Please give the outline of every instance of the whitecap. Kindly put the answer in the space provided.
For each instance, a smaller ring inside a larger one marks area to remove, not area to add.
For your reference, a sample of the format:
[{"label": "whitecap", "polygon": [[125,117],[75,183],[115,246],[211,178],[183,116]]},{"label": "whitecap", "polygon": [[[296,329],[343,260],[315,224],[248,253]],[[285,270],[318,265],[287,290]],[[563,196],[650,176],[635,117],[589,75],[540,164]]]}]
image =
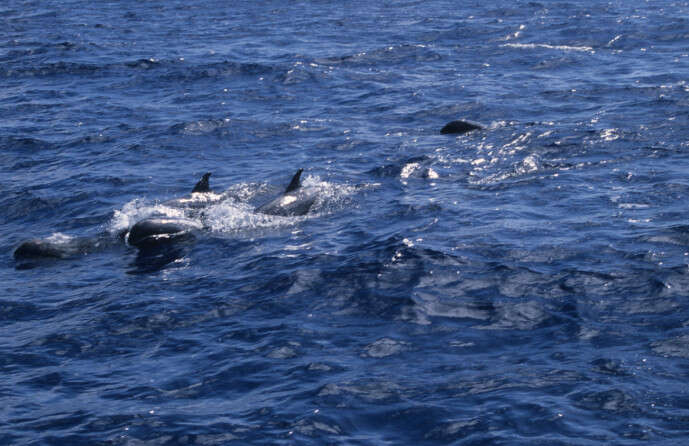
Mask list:
[{"label": "whitecap", "polygon": [[524,43],[507,43],[502,45],[503,47],[507,47],[525,49],[534,49],[538,48],[551,49],[563,51],[567,51],[588,52],[594,55],[595,51],[592,47],[586,46],[580,46],[558,45],[531,43],[528,44]]}]

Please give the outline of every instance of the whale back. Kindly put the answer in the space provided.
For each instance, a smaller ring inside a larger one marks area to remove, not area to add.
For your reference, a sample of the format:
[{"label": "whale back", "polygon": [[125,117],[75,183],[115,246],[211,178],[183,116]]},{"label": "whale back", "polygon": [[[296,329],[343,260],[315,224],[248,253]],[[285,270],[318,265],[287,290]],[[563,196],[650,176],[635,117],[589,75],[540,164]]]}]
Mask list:
[{"label": "whale back", "polygon": [[441,130],[440,134],[461,134],[476,130],[482,129],[481,126],[465,121],[458,120],[447,123]]},{"label": "whale back", "polygon": [[69,254],[63,249],[57,245],[41,239],[33,239],[24,242],[16,248],[13,254],[15,259],[46,258],[64,258]]},{"label": "whale back", "polygon": [[200,229],[201,225],[194,221],[183,219],[153,218],[148,218],[138,222],[131,228],[127,237],[127,243],[138,248],[144,248],[193,239],[193,230]]},{"label": "whale back", "polygon": [[316,196],[308,193],[303,190],[301,186],[301,175],[304,170],[300,168],[292,178],[284,193],[268,202],[256,208],[255,211],[264,214],[282,216],[301,216],[307,214],[310,209],[316,200]]}]

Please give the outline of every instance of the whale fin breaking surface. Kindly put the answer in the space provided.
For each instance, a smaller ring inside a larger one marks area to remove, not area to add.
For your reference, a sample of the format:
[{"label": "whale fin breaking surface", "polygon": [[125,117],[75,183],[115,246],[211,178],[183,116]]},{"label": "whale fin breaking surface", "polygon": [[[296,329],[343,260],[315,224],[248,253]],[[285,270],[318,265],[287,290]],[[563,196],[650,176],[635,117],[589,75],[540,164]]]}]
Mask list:
[{"label": "whale fin breaking surface", "polygon": [[291,180],[290,184],[287,187],[284,193],[286,194],[291,192],[301,187],[301,184],[300,177],[303,171],[303,168],[300,168],[295,174]]},{"label": "whale fin breaking surface", "polygon": [[256,208],[256,212],[272,215],[283,216],[299,216],[306,215],[316,200],[316,195],[312,192],[306,191],[302,188],[300,179],[303,169],[300,168],[292,178],[284,193],[270,201]]},{"label": "whale fin breaking surface", "polygon": [[211,174],[212,173],[208,172],[203,175],[203,176],[197,183],[194,188],[193,187],[192,193],[203,193],[210,192],[211,190],[209,184],[209,178]]}]

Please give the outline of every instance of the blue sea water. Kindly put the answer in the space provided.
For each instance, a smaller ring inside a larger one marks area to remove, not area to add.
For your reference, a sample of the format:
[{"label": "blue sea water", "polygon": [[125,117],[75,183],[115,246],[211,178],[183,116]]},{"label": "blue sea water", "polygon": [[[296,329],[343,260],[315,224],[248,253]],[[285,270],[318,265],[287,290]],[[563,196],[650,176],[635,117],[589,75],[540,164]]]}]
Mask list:
[{"label": "blue sea water", "polygon": [[[687,444],[689,436],[689,3],[685,1],[424,1],[336,2],[110,1],[104,2],[7,0],[0,5],[0,273],[0,445],[438,444],[563,445]],[[206,207],[202,234],[157,256],[144,256],[118,236],[146,215],[180,216],[165,200],[186,195],[204,172],[212,172],[211,187],[225,198]],[[298,168],[304,168],[304,185],[319,196],[306,216],[281,217],[258,214],[254,208],[280,192]],[[65,247],[65,258],[18,261],[11,254],[20,243],[34,237]],[[455,118],[480,123],[485,129],[461,135],[440,135],[439,128]]]}]

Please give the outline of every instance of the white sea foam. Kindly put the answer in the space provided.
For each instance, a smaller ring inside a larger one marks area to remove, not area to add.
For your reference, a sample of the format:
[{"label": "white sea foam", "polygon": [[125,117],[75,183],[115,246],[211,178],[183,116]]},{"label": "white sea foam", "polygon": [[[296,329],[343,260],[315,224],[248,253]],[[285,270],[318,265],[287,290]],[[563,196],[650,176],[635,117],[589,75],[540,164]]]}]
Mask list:
[{"label": "white sea foam", "polygon": [[404,179],[409,178],[409,177],[416,169],[420,167],[419,163],[413,162],[415,163],[409,163],[404,166],[400,174],[400,177]]},{"label": "white sea foam", "polygon": [[138,221],[151,217],[183,218],[187,217],[187,209],[179,207],[168,206],[164,204],[156,203],[151,203],[144,199],[138,198],[125,204],[122,209],[116,210],[108,226],[108,230],[112,233],[117,233],[129,228]]},{"label": "white sea foam", "polygon": [[53,244],[67,244],[72,241],[74,237],[63,233],[57,232],[52,234],[44,240]]},{"label": "white sea foam", "polygon": [[507,43],[500,46],[507,47],[525,49],[533,49],[540,48],[557,50],[564,51],[568,51],[587,52],[595,55],[595,51],[592,47],[586,46],[580,46],[558,45],[553,45],[541,43]]},{"label": "white sea foam", "polygon": [[204,215],[204,224],[210,231],[221,233],[233,233],[243,231],[250,231],[264,228],[286,226],[294,224],[305,217],[287,217],[271,215],[254,212],[254,207],[248,203],[231,201],[225,201],[208,208]]}]

